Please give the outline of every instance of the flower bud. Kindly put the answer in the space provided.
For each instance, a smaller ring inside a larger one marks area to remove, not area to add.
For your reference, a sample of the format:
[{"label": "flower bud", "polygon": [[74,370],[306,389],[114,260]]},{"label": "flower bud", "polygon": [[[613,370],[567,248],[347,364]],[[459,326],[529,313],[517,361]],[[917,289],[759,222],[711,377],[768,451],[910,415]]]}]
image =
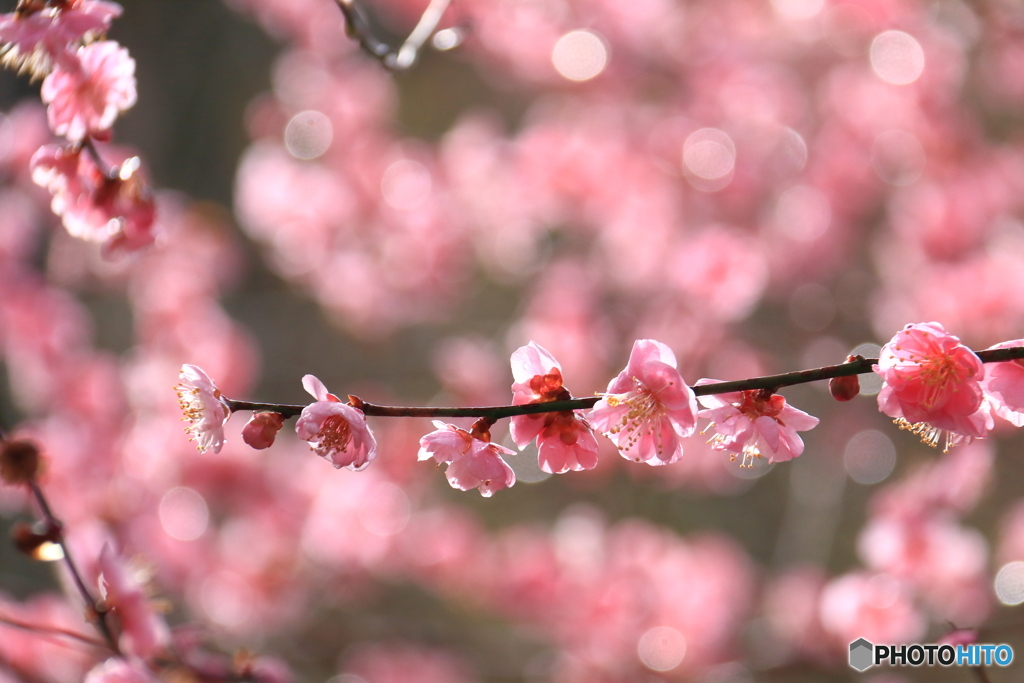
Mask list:
[{"label": "flower bud", "polygon": [[20,439],[3,442],[0,446],[0,478],[7,483],[15,485],[29,483],[39,475],[41,459],[37,446],[29,440]]},{"label": "flower bud", "polygon": [[857,396],[860,390],[859,380],[856,374],[848,376],[831,378],[828,384],[829,390],[831,394],[836,400],[846,402]]},{"label": "flower bud", "polygon": [[276,435],[284,425],[284,417],[280,413],[272,412],[260,412],[254,414],[242,431],[242,436],[245,443],[256,449],[265,449],[273,445]]}]

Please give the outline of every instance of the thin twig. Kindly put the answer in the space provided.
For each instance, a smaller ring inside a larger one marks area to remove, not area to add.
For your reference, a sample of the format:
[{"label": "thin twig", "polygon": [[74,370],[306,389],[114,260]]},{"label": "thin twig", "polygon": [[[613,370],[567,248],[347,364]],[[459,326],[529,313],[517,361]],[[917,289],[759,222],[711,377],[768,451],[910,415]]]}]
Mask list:
[{"label": "thin twig", "polygon": [[107,614],[105,610],[101,609],[86,586],[75,563],[63,532],[63,526],[53,513],[42,491],[37,482],[31,481],[29,486],[44,518],[48,526],[58,532],[58,544],[62,551],[64,562],[68,569],[76,588],[90,611],[95,617],[95,624],[106,642],[107,646],[115,653],[120,653],[118,643],[106,619]]},{"label": "thin twig", "polygon": [[348,34],[359,43],[362,50],[378,61],[387,69],[394,72],[401,72],[407,70],[414,65],[422,47],[435,31],[451,0],[432,0],[421,16],[416,26],[397,51],[375,36],[362,10],[355,0],[335,0],[344,17]]},{"label": "thin twig", "polygon": [[[418,407],[384,406],[363,402],[358,406],[365,415],[389,417],[486,417],[494,420],[522,415],[585,409],[592,408],[601,396],[550,402],[519,405],[458,408],[446,407]],[[692,387],[695,395],[699,396],[761,389],[774,391],[782,387],[834,378],[870,373],[879,360],[860,358],[850,362],[829,366],[781,374],[727,382],[723,382]],[[300,415],[305,406],[241,401],[225,399],[232,412],[242,410],[278,412],[287,418]],[[1024,346],[975,352],[984,363],[1024,359]]]},{"label": "thin twig", "polygon": [[77,632],[53,626],[35,624],[19,620],[0,613],[0,624],[5,624],[12,627],[34,633],[58,643],[68,645],[62,638],[71,639],[100,648],[108,648],[107,643]]}]

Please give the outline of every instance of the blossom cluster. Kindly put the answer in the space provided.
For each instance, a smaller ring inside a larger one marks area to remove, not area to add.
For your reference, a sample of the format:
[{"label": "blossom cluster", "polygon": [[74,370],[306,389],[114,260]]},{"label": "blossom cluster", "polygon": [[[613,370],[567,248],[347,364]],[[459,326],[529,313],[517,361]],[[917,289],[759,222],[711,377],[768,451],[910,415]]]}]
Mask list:
[{"label": "blossom cluster", "polygon": [[[666,345],[654,340],[637,340],[626,365],[586,415],[575,407],[512,416],[510,436],[520,449],[536,441],[539,470],[551,474],[592,469],[599,463],[595,430],[607,436],[625,459],[655,465],[673,464],[683,457],[683,441],[694,433],[699,417],[711,421],[703,431],[716,430],[708,443],[744,467],[767,455],[770,463],[788,461],[804,453],[804,444],[798,433],[814,428],[820,420],[792,406],[771,388],[713,392],[699,397],[705,409],[697,410],[697,396],[681,377],[673,351]],[[874,370],[884,381],[878,396],[879,410],[895,419],[896,424],[921,436],[924,443],[945,448],[984,437],[994,427],[994,414],[1018,426],[1024,422],[1024,359],[987,364],[938,323],[909,324],[884,346]],[[377,454],[377,444],[356,396],[344,403],[312,375],[304,377],[303,386],[318,401],[304,408],[295,426],[299,437],[337,468],[363,470]],[[491,441],[489,428],[495,421],[483,419],[470,431],[435,420],[435,430],[420,440],[419,459],[448,465],[448,480],[455,489],[477,489],[486,497],[515,483],[515,474],[503,458],[515,452]],[[219,452],[224,442],[223,428],[232,408],[202,369],[188,364],[182,368],[178,393],[188,428],[200,451]],[[513,405],[543,404],[574,399],[563,383],[561,365],[548,350],[532,341],[511,354]],[[285,421],[281,413],[257,412],[243,431],[244,441],[257,448],[268,448]],[[722,381],[704,377],[693,385],[709,391]],[[993,349],[1024,347],[1024,339],[997,344]]]},{"label": "blossom cluster", "polygon": [[52,209],[73,237],[100,244],[106,256],[136,251],[154,242],[155,213],[153,197],[140,169],[140,159],[119,149],[97,144],[109,142],[116,118],[137,102],[135,63],[126,49],[114,41],[103,39],[113,19],[122,14],[121,6],[106,0],[19,0],[15,11],[0,16],[0,64],[42,80],[41,99],[47,106],[47,122],[53,134],[67,139],[64,143],[42,145],[29,161],[33,180],[52,194]]}]

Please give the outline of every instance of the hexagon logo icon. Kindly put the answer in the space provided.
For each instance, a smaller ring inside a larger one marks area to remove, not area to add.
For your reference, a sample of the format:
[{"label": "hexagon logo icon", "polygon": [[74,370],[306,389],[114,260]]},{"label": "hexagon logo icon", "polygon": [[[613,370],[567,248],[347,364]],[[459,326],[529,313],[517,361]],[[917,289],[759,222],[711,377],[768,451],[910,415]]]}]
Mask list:
[{"label": "hexagon logo icon", "polygon": [[858,671],[862,672],[869,668],[873,665],[873,644],[865,639],[861,638],[850,643],[849,662],[850,666]]}]

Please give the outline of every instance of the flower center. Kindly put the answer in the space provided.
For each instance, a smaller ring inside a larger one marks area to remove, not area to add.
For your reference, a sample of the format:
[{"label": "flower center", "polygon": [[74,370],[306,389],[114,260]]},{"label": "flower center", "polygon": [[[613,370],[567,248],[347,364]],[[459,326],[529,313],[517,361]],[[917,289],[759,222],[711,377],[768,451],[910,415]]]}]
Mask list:
[{"label": "flower center", "polygon": [[346,452],[348,446],[351,441],[351,428],[348,421],[342,415],[331,415],[325,419],[322,427],[317,436],[317,444],[314,450],[322,456],[328,453],[339,452]]},{"label": "flower center", "polygon": [[627,437],[626,442],[617,444],[620,450],[628,451],[639,442],[642,436],[649,432],[655,437],[657,454],[662,454],[661,432],[659,428],[661,424],[661,417],[667,412],[665,407],[653,394],[640,384],[639,380],[635,380],[638,386],[637,390],[628,394],[610,395],[604,398],[610,406],[624,405],[628,407],[627,411],[622,417],[619,423],[610,429],[609,434],[615,434],[625,431]]}]

